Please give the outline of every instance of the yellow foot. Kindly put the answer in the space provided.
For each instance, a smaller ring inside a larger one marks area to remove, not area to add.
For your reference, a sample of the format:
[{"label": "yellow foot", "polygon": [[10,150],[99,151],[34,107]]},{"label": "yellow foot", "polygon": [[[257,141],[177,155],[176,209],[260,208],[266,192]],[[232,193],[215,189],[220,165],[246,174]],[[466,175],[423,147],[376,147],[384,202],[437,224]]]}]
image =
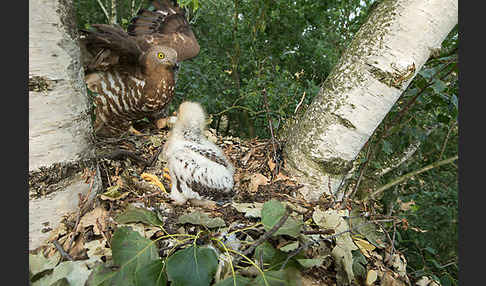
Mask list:
[{"label": "yellow foot", "polygon": [[158,187],[162,192],[167,193],[166,189],[165,188],[156,175],[155,175],[148,173],[142,173],[141,176],[141,178],[145,180]]},{"label": "yellow foot", "polygon": [[166,168],[163,168],[163,171],[162,178],[167,179],[165,180],[169,181],[169,185],[170,189],[172,187],[171,178],[169,174],[169,170],[166,166]]}]

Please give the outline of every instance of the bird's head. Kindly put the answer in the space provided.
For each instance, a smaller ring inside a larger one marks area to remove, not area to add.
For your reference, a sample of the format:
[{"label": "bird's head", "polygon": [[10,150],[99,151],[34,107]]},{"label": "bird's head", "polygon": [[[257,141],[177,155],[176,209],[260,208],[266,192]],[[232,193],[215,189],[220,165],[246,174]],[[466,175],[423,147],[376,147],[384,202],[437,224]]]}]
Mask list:
[{"label": "bird's head", "polygon": [[176,65],[177,61],[177,52],[172,48],[164,46],[155,46],[149,50],[142,56],[141,61],[143,66],[148,70],[154,70],[160,67],[168,67],[172,68]]},{"label": "bird's head", "polygon": [[198,133],[202,133],[205,127],[206,121],[206,116],[204,110],[200,104],[195,102],[185,101],[179,107],[176,122],[174,126],[174,130],[178,131],[182,131],[188,130],[193,131]]}]

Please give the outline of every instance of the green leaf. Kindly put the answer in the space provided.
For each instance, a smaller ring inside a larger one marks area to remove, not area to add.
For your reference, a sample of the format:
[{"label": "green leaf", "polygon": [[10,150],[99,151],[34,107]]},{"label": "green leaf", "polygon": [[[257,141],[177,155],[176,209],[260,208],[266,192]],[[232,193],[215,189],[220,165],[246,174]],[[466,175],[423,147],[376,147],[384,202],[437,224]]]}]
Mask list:
[{"label": "green leaf", "polygon": [[167,283],[167,278],[163,268],[164,268],[163,261],[159,259],[153,261],[144,267],[139,269],[135,274],[136,278],[136,286],[165,286]]},{"label": "green leaf", "polygon": [[[285,209],[284,205],[280,202],[274,199],[272,199],[264,204],[262,210],[262,222],[266,231],[270,230],[280,219],[285,213]],[[302,224],[297,222],[293,217],[289,217],[285,223],[273,234],[275,235],[288,235],[297,238],[300,233]]]},{"label": "green leaf", "polygon": [[393,152],[392,144],[389,142],[385,140],[383,140],[383,145],[382,149],[384,153],[386,153],[388,155],[392,154]]},{"label": "green leaf", "polygon": [[224,227],[226,225],[223,219],[216,217],[218,218],[209,218],[209,216],[205,213],[198,211],[196,211],[191,213],[182,215],[178,218],[178,223],[183,224],[188,223],[196,225],[200,225],[205,226],[208,228]]},{"label": "green leaf", "polygon": [[45,256],[41,253],[35,254],[29,254],[29,271],[31,274],[33,276],[46,270],[54,268],[60,260],[61,256],[59,252],[56,252],[54,255],[48,258],[44,257]]},{"label": "green leaf", "polygon": [[207,248],[201,248],[192,246],[178,251],[167,259],[167,273],[169,281],[173,281],[171,285],[178,286],[188,285],[199,286],[206,286],[210,284],[217,269],[218,264],[218,260],[214,250]]},{"label": "green leaf", "polygon": [[100,263],[99,265],[94,268],[88,279],[86,283],[86,286],[96,286],[94,285],[103,286],[107,286],[111,285],[111,279],[116,275],[116,271],[114,271],[107,267],[103,264]]},{"label": "green leaf", "polygon": [[301,277],[300,273],[297,269],[293,268],[282,269],[284,270],[272,271],[268,271],[264,272],[264,276],[262,275],[257,276],[252,282],[253,285],[262,286],[298,286],[302,285]]},{"label": "green leaf", "polygon": [[447,86],[443,81],[439,80],[435,80],[432,86],[431,86],[435,93],[439,94],[447,88]]},{"label": "green leaf", "polygon": [[449,123],[450,119],[451,118],[447,116],[441,113],[437,115],[437,120],[442,123],[447,124]]},{"label": "green leaf", "polygon": [[420,72],[419,70],[419,75],[420,75],[426,79],[428,80],[432,78],[432,76],[436,73],[436,69],[434,68],[423,68]]},{"label": "green leaf", "polygon": [[249,278],[244,277],[240,275],[235,275],[235,277],[232,276],[225,279],[221,281],[214,285],[215,286],[246,286],[250,285],[251,281]]},{"label": "green leaf", "polygon": [[[269,268],[279,268],[287,258],[287,253],[286,253],[275,248],[268,242],[264,242],[255,249],[255,258],[258,259],[262,258],[264,264],[269,265]],[[294,267],[300,267],[298,263],[294,259],[303,258],[300,253],[289,260],[285,268]]]},{"label": "green leaf", "polygon": [[286,258],[287,254],[279,250],[274,248],[269,242],[265,242],[255,248],[255,258],[258,260],[261,256],[262,258],[264,263],[271,265],[269,266],[274,266],[278,265],[283,262]]},{"label": "green leaf", "polygon": [[430,247],[425,247],[424,250],[432,254],[432,255],[436,255],[437,253],[437,252],[434,248]]},{"label": "green leaf", "polygon": [[367,261],[366,259],[359,249],[357,250],[351,250],[353,259],[352,267],[354,275],[360,277],[365,278],[367,273],[366,268]]},{"label": "green leaf", "polygon": [[324,261],[324,257],[318,257],[320,258],[306,259],[296,259],[299,264],[300,264],[305,268],[310,268],[315,266],[319,266],[322,265],[323,261]]},{"label": "green leaf", "polygon": [[451,102],[457,110],[458,107],[458,99],[456,95],[454,94],[452,94],[450,98],[450,102]]},{"label": "green leaf", "polygon": [[140,222],[148,225],[159,226],[163,225],[163,223],[154,212],[142,208],[138,208],[130,206],[126,211],[116,217],[115,221],[122,224],[136,222]]},{"label": "green leaf", "polygon": [[[120,268],[116,271],[111,271],[103,267],[97,267],[90,277],[88,285],[107,285],[128,286],[141,285],[139,279],[141,279],[137,273],[141,271],[147,275],[152,275],[147,277],[142,281],[161,281],[160,274],[155,271],[149,271],[144,268],[149,267],[154,267],[155,261],[160,261],[157,249],[152,241],[141,236],[138,232],[134,231],[129,227],[120,227],[114,233],[112,241],[112,250],[113,264]],[[160,283],[150,285],[165,285]]]},{"label": "green leaf", "polygon": [[67,279],[66,278],[62,278],[60,279],[55,282],[49,285],[52,286],[70,286],[70,285]]},{"label": "green leaf", "polygon": [[32,283],[32,286],[36,286],[49,285],[56,283],[63,278],[67,279],[70,286],[84,286],[91,272],[87,267],[84,261],[66,261],[61,263],[56,267],[54,269],[51,274],[47,275]]},{"label": "green leaf", "polygon": [[298,248],[299,244],[299,243],[300,242],[296,241],[279,248],[279,250],[283,251],[284,252],[289,252],[294,250]]}]

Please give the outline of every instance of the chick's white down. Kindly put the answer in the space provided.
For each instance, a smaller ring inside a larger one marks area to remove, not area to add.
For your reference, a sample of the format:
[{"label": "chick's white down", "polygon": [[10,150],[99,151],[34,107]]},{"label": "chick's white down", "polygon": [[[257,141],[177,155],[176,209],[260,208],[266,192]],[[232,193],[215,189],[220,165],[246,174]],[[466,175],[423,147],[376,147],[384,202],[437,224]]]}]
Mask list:
[{"label": "chick's white down", "polygon": [[172,181],[172,185],[170,197],[174,200],[176,204],[182,204],[191,199],[196,199],[198,200],[218,197],[223,193],[227,193],[232,190],[234,183],[233,175],[234,173],[234,168],[221,149],[216,145],[208,140],[204,134],[206,117],[203,109],[199,103],[185,101],[179,107],[177,118],[173,128],[170,132],[167,141],[164,146],[163,155],[167,161],[170,176]]}]

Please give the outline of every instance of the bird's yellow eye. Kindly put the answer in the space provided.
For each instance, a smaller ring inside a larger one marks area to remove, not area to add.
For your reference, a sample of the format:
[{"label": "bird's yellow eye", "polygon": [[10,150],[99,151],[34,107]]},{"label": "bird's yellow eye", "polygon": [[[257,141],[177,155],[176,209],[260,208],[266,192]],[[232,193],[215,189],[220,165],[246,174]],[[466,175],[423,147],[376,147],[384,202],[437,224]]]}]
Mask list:
[{"label": "bird's yellow eye", "polygon": [[160,59],[164,59],[165,58],[165,54],[161,52],[159,52],[158,54],[157,52],[157,57]]}]

